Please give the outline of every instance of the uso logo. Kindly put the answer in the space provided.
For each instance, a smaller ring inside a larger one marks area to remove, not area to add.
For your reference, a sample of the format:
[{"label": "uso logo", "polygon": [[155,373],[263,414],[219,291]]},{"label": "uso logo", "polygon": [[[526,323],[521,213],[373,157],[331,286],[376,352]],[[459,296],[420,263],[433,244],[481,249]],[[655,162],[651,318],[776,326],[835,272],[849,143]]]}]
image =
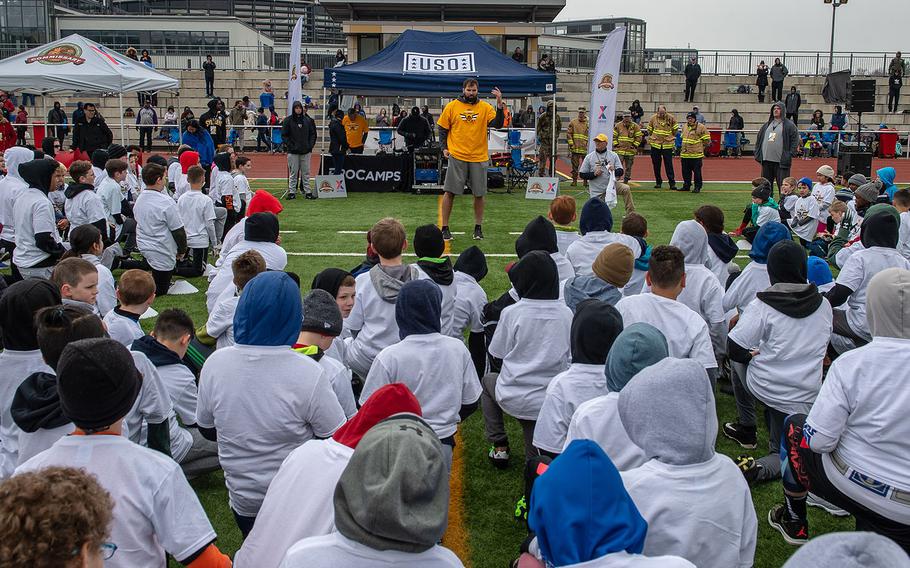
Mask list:
[{"label": "uso logo", "polygon": [[451,74],[472,73],[476,72],[473,52],[450,54],[425,54],[413,52],[405,52],[403,73],[434,74]]}]

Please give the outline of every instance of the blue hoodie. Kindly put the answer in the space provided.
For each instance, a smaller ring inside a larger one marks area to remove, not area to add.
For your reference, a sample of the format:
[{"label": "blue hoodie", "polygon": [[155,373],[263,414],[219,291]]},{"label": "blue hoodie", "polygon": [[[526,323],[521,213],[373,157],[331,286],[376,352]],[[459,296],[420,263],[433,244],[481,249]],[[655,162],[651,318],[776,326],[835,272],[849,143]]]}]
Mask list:
[{"label": "blue hoodie", "polygon": [[590,561],[617,552],[625,551],[631,554],[642,553],[648,526],[625,489],[618,471],[607,455],[594,441],[578,439],[572,441],[566,449],[535,482],[531,498],[528,520],[530,527],[536,534],[541,554],[548,566],[566,566]]},{"label": "blue hoodie", "polygon": [[597,198],[591,198],[583,206],[579,222],[579,229],[582,236],[589,232],[602,231],[611,231],[613,227],[613,219],[611,211],[609,207],[606,203]]},{"label": "blue hoodie", "polygon": [[882,183],[882,191],[888,195],[889,203],[893,200],[893,195],[899,189],[893,184],[896,176],[896,172],[894,168],[889,166],[877,170],[876,174],[878,178]]},{"label": "blue hoodie", "polygon": [[185,130],[182,135],[183,144],[187,145],[199,154],[199,160],[201,165],[211,165],[215,154],[215,146],[210,134],[204,128],[200,126],[195,133],[191,133]]},{"label": "blue hoodie", "polygon": [[298,337],[302,321],[302,304],[299,287],[286,273],[278,271],[268,271],[259,274],[247,283],[240,298],[234,317],[234,337],[237,344],[261,346],[294,346]]},{"label": "blue hoodie", "polygon": [[395,304],[395,316],[399,331],[399,338],[403,340],[410,335],[440,333],[441,327],[441,311],[442,293],[440,289],[432,280],[426,279],[407,281],[400,289]]},{"label": "blue hoodie", "polygon": [[807,267],[808,281],[816,286],[820,286],[833,282],[833,277],[829,264],[823,259],[815,256],[809,256],[807,260]]},{"label": "blue hoodie", "polygon": [[767,223],[760,228],[753,240],[751,250],[749,255],[752,260],[760,264],[767,264],[767,260],[768,254],[773,245],[780,241],[792,238],[789,229],[781,223],[772,221]]}]

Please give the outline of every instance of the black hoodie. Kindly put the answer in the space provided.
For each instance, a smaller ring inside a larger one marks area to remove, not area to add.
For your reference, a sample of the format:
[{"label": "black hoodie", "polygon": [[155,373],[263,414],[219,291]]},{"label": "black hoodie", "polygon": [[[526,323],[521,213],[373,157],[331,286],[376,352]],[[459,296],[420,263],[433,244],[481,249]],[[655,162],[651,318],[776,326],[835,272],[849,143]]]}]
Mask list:
[{"label": "black hoodie", "polygon": [[[46,195],[51,191],[51,181],[54,173],[60,164],[55,160],[41,158],[24,163],[19,166],[19,173],[23,180],[32,188],[36,188]],[[51,232],[43,232],[34,234],[36,247],[50,256],[33,266],[38,267],[53,266],[56,262],[65,252],[64,247],[56,240]],[[49,215],[53,217],[53,210],[49,209]]]},{"label": "black hoodie", "polygon": [[12,400],[11,413],[12,419],[20,429],[27,433],[32,433],[42,429],[48,430],[60,427],[70,423],[70,419],[63,414],[57,389],[57,376],[51,373],[36,372],[25,379],[17,389]]},{"label": "black hoodie", "polygon": [[145,355],[156,368],[166,366],[186,363],[174,352],[150,335],[146,335],[135,340],[130,347],[131,351],[139,352]]},{"label": "black hoodie", "polygon": [[269,212],[260,212],[249,216],[245,221],[244,232],[244,240],[252,242],[264,242],[275,243],[279,235],[279,222],[277,216]]},{"label": "black hoodie", "polygon": [[230,154],[225,152],[215,154],[213,159],[213,163],[218,167],[219,171],[230,173],[231,169],[230,162]]},{"label": "black hoodie", "polygon": [[893,213],[889,211],[876,211],[873,215],[865,217],[861,226],[861,242],[865,248],[877,247],[892,248],[896,248],[899,238],[900,223],[898,217]]},{"label": "black hoodie", "polygon": [[815,313],[822,302],[823,298],[814,284],[807,283],[807,256],[804,248],[792,240],[784,240],[775,244],[769,251],[767,266],[771,287],[757,294],[757,298],[774,309],[792,318],[802,319]]},{"label": "black hoodie", "polygon": [[527,254],[532,251],[543,251],[549,254],[554,253],[558,251],[557,237],[554,225],[542,216],[538,216],[527,224],[521,235],[516,239],[515,246],[516,253],[519,258],[523,258]]},{"label": "black hoodie", "polygon": [[94,186],[90,184],[80,183],[75,182],[68,185],[64,193],[65,197],[69,199],[75,198],[76,196],[84,191],[94,191]]},{"label": "black hoodie", "polygon": [[416,264],[437,284],[445,286],[452,285],[454,278],[454,273],[450,257],[443,257],[444,251],[444,240],[440,229],[434,224],[420,226],[416,229],[413,243],[415,253],[418,257]]},{"label": "black hoodie", "polygon": [[559,283],[558,270],[555,262],[549,254],[540,250],[535,250],[527,254],[516,263],[509,272],[509,278],[520,298],[524,299],[547,300],[555,300],[559,298]]},{"label": "black hoodie", "polygon": [[97,168],[104,169],[106,165],[106,162],[110,159],[109,152],[105,149],[97,149],[92,152],[90,157],[92,165]]},{"label": "black hoodie", "polygon": [[0,299],[0,329],[3,335],[3,348],[18,351],[30,351],[39,349],[37,341],[36,330],[34,323],[35,313],[42,308],[61,304],[60,289],[48,280],[37,278],[29,278],[15,283],[8,287]]},{"label": "black hoodie", "polygon": [[577,305],[571,328],[571,354],[573,363],[604,365],[611,347],[616,338],[623,331],[623,322],[621,314],[612,306],[596,299],[589,299],[581,302]]},{"label": "black hoodie", "polygon": [[296,100],[292,107],[291,113],[282,121],[281,128],[282,140],[286,144],[288,153],[299,155],[308,154],[312,152],[315,146],[317,134],[314,120],[304,112],[298,114],[293,110],[296,108],[304,109],[303,104]]},{"label": "black hoodie", "polygon": [[226,129],[227,117],[223,109],[217,110],[217,104],[222,101],[219,99],[211,99],[208,103],[209,110],[199,117],[199,122],[202,127],[208,130],[215,146],[226,143]]},{"label": "black hoodie", "polygon": [[454,270],[470,275],[475,281],[479,282],[487,275],[488,271],[487,261],[483,252],[476,246],[471,246],[460,254],[454,265]]},{"label": "black hoodie", "polygon": [[708,242],[709,246],[722,262],[729,263],[736,256],[738,249],[731,237],[724,233],[708,233]]}]

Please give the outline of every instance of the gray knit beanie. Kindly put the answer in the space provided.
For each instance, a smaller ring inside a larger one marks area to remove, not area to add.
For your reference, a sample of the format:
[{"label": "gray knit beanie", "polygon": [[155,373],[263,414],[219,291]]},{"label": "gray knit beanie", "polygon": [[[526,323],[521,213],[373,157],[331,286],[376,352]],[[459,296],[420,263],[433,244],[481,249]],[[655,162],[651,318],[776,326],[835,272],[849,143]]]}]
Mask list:
[{"label": "gray knit beanie", "polygon": [[868,181],[866,177],[862,174],[857,173],[851,176],[848,180],[848,185],[855,185],[858,187],[867,183]]},{"label": "gray knit beanie", "polygon": [[303,299],[303,320],[300,331],[311,331],[334,337],[338,336],[342,333],[343,321],[342,316],[334,297],[324,290],[316,289],[308,293]]},{"label": "gray knit beanie", "polygon": [[855,195],[862,196],[868,203],[876,203],[878,197],[880,193],[880,185],[874,182],[868,182],[858,187],[855,191]]},{"label": "gray knit beanie", "polygon": [[910,568],[910,560],[905,552],[893,541],[883,536],[869,532],[841,532],[831,533],[814,538],[800,548],[786,563],[783,568]]}]

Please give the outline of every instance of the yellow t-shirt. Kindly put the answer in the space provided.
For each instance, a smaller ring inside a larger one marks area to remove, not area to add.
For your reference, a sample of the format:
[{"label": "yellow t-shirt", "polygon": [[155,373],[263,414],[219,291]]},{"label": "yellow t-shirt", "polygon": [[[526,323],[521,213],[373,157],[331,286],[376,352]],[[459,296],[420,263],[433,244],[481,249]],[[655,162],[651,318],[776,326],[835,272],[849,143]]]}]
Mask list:
[{"label": "yellow t-shirt", "polygon": [[362,147],[364,145],[363,138],[364,133],[369,132],[369,127],[367,121],[358,113],[352,122],[346,114],[342,122],[346,132],[346,137],[349,147],[354,148]]},{"label": "yellow t-shirt", "polygon": [[456,99],[447,104],[437,122],[440,127],[448,130],[447,145],[450,154],[457,159],[466,162],[484,162],[489,160],[487,130],[488,124],[496,117],[496,111],[493,106],[483,100],[473,104],[468,104]]}]

